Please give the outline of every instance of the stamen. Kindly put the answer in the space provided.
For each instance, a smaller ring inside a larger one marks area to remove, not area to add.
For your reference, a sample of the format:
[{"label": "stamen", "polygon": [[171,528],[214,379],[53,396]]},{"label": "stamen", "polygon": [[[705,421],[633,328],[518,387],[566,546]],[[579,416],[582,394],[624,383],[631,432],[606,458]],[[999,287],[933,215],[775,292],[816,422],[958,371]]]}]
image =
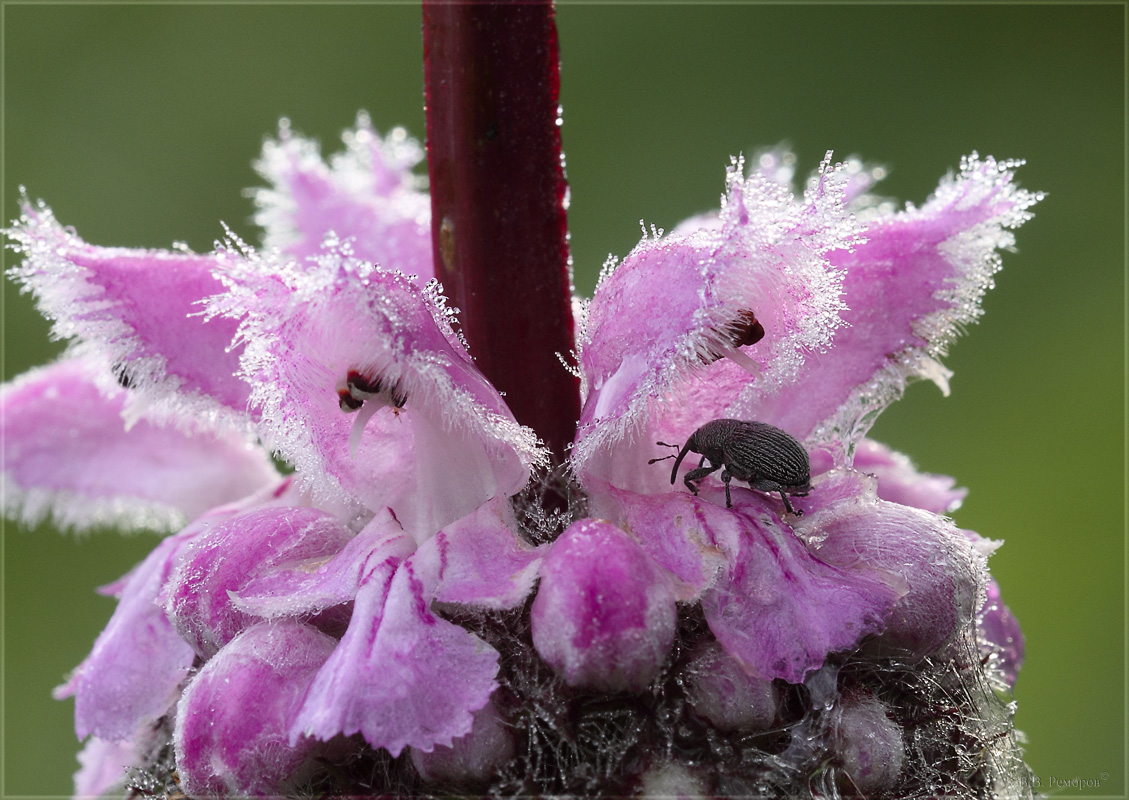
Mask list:
[{"label": "stamen", "polygon": [[363,401],[356,398],[352,395],[348,389],[338,389],[339,405],[342,411],[347,413],[358,410],[363,405]]},{"label": "stamen", "polygon": [[737,319],[729,328],[730,339],[735,348],[756,344],[765,336],[765,330],[757,319],[753,311],[749,310],[739,312]]},{"label": "stamen", "polygon": [[349,439],[349,447],[350,457],[355,459],[357,450],[365,427],[373,415],[383,406],[378,403],[365,403],[359,410],[351,431]]},{"label": "stamen", "polygon": [[377,407],[392,406],[397,412],[406,404],[407,396],[402,387],[402,382],[398,380],[389,385],[379,376],[370,378],[355,370],[349,370],[344,380],[336,386],[341,410],[347,413],[358,410],[366,401],[375,400]]},{"label": "stamen", "polygon": [[723,338],[728,340],[729,348],[723,343],[709,354],[712,358],[704,363],[712,363],[723,357],[728,357],[754,376],[758,376],[761,371],[758,365],[741,352],[739,348],[755,344],[762,340],[766,331],[751,310],[744,310],[739,312],[734,320],[728,324],[720,332]]},{"label": "stamen", "polygon": [[722,354],[744,369],[750,374],[759,378],[762,368],[747,355],[737,348],[733,348]]}]

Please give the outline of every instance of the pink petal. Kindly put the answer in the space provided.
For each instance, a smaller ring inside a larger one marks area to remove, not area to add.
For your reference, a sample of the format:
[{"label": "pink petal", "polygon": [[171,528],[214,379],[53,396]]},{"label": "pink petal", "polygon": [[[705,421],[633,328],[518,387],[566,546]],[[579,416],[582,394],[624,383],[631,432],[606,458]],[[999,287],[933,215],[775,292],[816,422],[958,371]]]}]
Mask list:
[{"label": "pink petal", "polygon": [[303,266],[275,263],[248,252],[226,274],[232,293],[213,301],[212,312],[244,317],[240,335],[247,341],[242,367],[252,384],[252,405],[262,411],[262,434],[291,462],[318,499],[349,497],[372,510],[389,506],[408,532],[420,542],[494,497],[516,493],[527,480],[531,466],[544,458],[532,432],[516,423],[500,396],[475,367],[448,323],[444,301],[433,284],[422,290],[400,275],[352,258],[344,245],[327,248]]},{"label": "pink petal", "polygon": [[955,480],[947,476],[918,472],[907,456],[892,451],[884,445],[869,439],[863,439],[855,450],[854,469],[873,475],[877,478],[877,493],[881,499],[941,514],[950,513],[958,509],[967,493],[966,489],[954,488]]},{"label": "pink petal", "polygon": [[111,789],[122,788],[118,795],[124,795],[124,785],[127,769],[138,765],[141,757],[134,742],[130,740],[113,742],[91,736],[77,756],[81,768],[74,774],[74,800],[100,797],[109,793]]},{"label": "pink petal", "polygon": [[537,578],[542,552],[518,539],[518,527],[508,502],[499,498],[484,505],[476,512],[448,526],[422,545],[413,559],[419,578],[430,590],[435,600],[494,609],[509,609],[520,605],[530,593]]},{"label": "pink petal", "polygon": [[[738,551],[743,529],[740,519],[734,515],[720,515],[701,508],[712,503],[683,491],[656,495],[644,495],[615,489],[603,484],[603,490],[590,493],[591,514],[619,522],[623,529],[633,536],[650,558],[673,577],[677,600],[683,601],[697,600],[703,591],[714,584],[720,575],[728,569],[730,557]],[[587,488],[594,490],[596,485],[589,483]]]},{"label": "pink petal", "polygon": [[990,579],[987,584],[986,599],[979,611],[976,618],[978,636],[982,652],[989,656],[1009,688],[1014,686],[1025,657],[1025,640],[1018,621],[1006,604],[1002,602],[1000,588],[996,581]]},{"label": "pink petal", "polygon": [[[853,647],[865,636],[883,631],[891,607],[904,589],[891,585],[886,576],[866,563],[829,563],[818,550],[810,549],[772,509],[772,501],[747,490],[733,492],[733,509],[725,509],[723,491],[712,488],[701,491],[704,498],[719,504],[703,503],[698,507],[706,527],[724,528],[737,518],[743,530],[736,552],[730,555],[730,569],[701,596],[706,619],[721,645],[750,674],[767,679],[781,678],[791,683],[802,682],[806,673],[819,668],[830,653]],[[814,515],[810,498],[804,520]]]},{"label": "pink petal", "polygon": [[393,129],[385,139],[375,133],[367,113],[358,114],[356,127],[342,134],[346,150],[332,158],[328,167],[319,155],[317,142],[291,134],[287,119],[280,124],[279,141],[267,141],[255,169],[273,185],[273,189],[259,189],[254,196],[258,210],[254,220],[265,229],[264,245],[298,258],[317,255],[328,232],[351,241],[356,257],[418,277],[421,284],[433,277],[429,196],[418,189],[420,181],[410,170],[423,158],[423,149],[400,128]]},{"label": "pink petal", "polygon": [[288,729],[314,675],[334,650],[337,640],[295,620],[254,625],[235,638],[202,668],[178,703],[174,739],[177,769],[185,791],[192,796],[242,795],[275,796],[285,793],[301,770],[324,746],[313,739],[290,740]]},{"label": "pink petal", "polygon": [[863,232],[866,242],[851,249],[840,249],[828,254],[832,265],[844,271],[843,298],[848,308],[841,316],[848,325],[836,334],[829,352],[808,360],[792,382],[778,386],[764,384],[744,400],[746,409],[802,439],[811,437],[827,446],[842,461],[880,411],[900,396],[908,380],[925,376],[937,382],[947,394],[947,371],[937,362],[960,331],[980,316],[980,301],[1001,264],[997,251],[1014,245],[1013,230],[1032,216],[1028,209],[1042,197],[1015,186],[1012,172],[1022,162],[1002,162],[973,155],[963,160],[960,176],[943,180],[934,195],[919,209],[911,206],[898,214],[873,216]]},{"label": "pink petal", "polygon": [[176,633],[156,599],[179,553],[199,533],[200,527],[195,525],[161,542],[128,578],[119,603],[108,625],[98,637],[90,654],[75,670],[67,684],[55,690],[56,699],[75,696],[76,734],[80,740],[91,734],[110,742],[131,738],[140,724],[152,723],[166,713],[176,699],[179,687],[193,664],[194,652]]},{"label": "pink petal", "polygon": [[205,659],[212,656],[244,629],[258,620],[237,608],[232,597],[253,580],[278,570],[313,569],[340,551],[352,539],[352,533],[333,516],[316,508],[300,507],[280,507],[253,510],[210,524],[182,555],[165,591],[168,615],[179,634]]},{"label": "pink petal", "polygon": [[53,334],[56,338],[76,338],[90,347],[132,386],[138,405],[147,413],[197,423],[206,418],[244,425],[249,387],[237,377],[239,352],[229,348],[238,325],[234,319],[204,319],[199,301],[223,290],[213,273],[217,262],[215,255],[91,246],[59,224],[43,202],[33,206],[25,200],[21,217],[7,233],[24,260],[9,273],[36,295],[43,315],[54,321]]},{"label": "pink petal", "polygon": [[340,734],[348,736],[359,731],[372,747],[385,748],[395,757],[408,745],[429,752],[435,745],[450,746],[455,738],[467,734],[472,728],[474,713],[485,706],[496,685],[498,654],[477,637],[431,614],[423,587],[414,575],[410,560],[393,572],[379,569],[360,587],[348,631],[315,680],[291,729],[291,741],[307,734],[324,740]]},{"label": "pink petal", "polygon": [[881,500],[874,495],[873,479],[854,472],[833,472],[814,487],[805,507],[811,511],[796,525],[798,533],[810,542],[812,554],[826,563],[845,569],[872,571],[892,586],[903,588],[903,593],[885,618],[885,632],[873,645],[881,652],[913,657],[931,654],[972,624],[972,614],[983,592],[984,560],[947,518],[925,511]]},{"label": "pink petal", "polygon": [[132,528],[173,529],[210,508],[252,493],[278,478],[266,453],[234,435],[201,433],[192,436],[142,420],[127,428],[123,415],[127,403],[125,391],[111,389],[108,395],[99,390],[99,365],[88,359],[68,359],[24,374],[0,390],[0,434],[4,439],[3,467],[5,514],[32,525],[50,515],[58,525],[80,529],[104,525]]},{"label": "pink petal", "polygon": [[234,608],[254,616],[269,618],[309,614],[352,602],[361,586],[374,572],[387,569],[391,571],[414,551],[414,542],[402,530],[395,518],[386,509],[376,515],[362,531],[347,542],[340,551],[332,555],[320,555],[298,562],[283,563],[271,570],[250,579],[240,590],[228,592]]},{"label": "pink petal", "polygon": [[570,685],[591,687],[606,691],[642,691],[656,677],[673,642],[676,621],[675,596],[667,578],[633,540],[619,528],[603,520],[584,519],[574,523],[552,544],[541,568],[541,583],[531,609],[532,639],[539,654]]},{"label": "pink petal", "polygon": [[605,273],[588,310],[587,320],[578,344],[586,396],[573,456],[577,469],[637,491],[648,491],[618,464],[644,462],[654,451],[652,432],[666,415],[677,414],[683,437],[724,410],[750,393],[750,382],[764,388],[790,384],[809,350],[825,348],[839,324],[841,275],[830,267],[826,253],[855,243],[855,225],[843,207],[843,179],[826,165],[820,181],[799,204],[782,186],[758,174],[743,179],[739,162],[730,170],[719,224],[709,224],[692,233],[651,239],[645,238],[617,269]]}]

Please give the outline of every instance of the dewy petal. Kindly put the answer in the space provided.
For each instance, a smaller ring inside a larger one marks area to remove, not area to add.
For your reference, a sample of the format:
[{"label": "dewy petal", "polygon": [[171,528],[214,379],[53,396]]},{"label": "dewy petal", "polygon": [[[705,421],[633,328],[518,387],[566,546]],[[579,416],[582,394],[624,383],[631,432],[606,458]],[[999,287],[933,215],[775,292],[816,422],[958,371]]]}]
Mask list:
[{"label": "dewy petal", "polygon": [[299,258],[317,255],[327,234],[351,240],[356,257],[419,277],[421,284],[434,276],[430,223],[430,198],[419,190],[421,181],[410,170],[423,158],[423,149],[400,128],[395,128],[384,139],[374,132],[369,115],[360,113],[355,128],[342,134],[346,150],[332,158],[329,167],[322,161],[316,142],[292,134],[287,120],[281,121],[278,140],[266,142],[256,168],[274,187],[255,191],[256,222],[264,228],[264,245]]},{"label": "dewy petal", "polygon": [[[959,508],[967,494],[967,488],[954,488],[955,480],[948,476],[918,472],[908,457],[870,439],[863,439],[855,451],[853,467],[858,471],[874,475],[877,480],[877,494],[881,499],[941,514],[951,513]],[[824,451],[817,451],[816,457],[831,461]],[[813,474],[818,471],[813,463]]]},{"label": "dewy petal", "polygon": [[804,506],[809,512],[796,524],[797,531],[808,543],[815,558],[844,569],[871,570],[891,584],[905,589],[885,618],[885,632],[872,644],[877,651],[904,656],[923,656],[934,652],[960,632],[971,627],[973,611],[982,603],[984,592],[985,559],[955,527],[951,520],[939,515],[876,498],[873,478],[851,471],[830,473],[814,487]]},{"label": "dewy petal", "polygon": [[[989,674],[998,683],[1002,682],[1007,689],[1012,689],[1025,658],[1025,640],[1018,621],[1007,605],[1003,603],[998,583],[989,575],[986,586],[986,596],[975,617],[977,641],[981,653],[990,666]],[[963,534],[974,550],[987,559],[1002,543],[983,538],[973,531],[963,530]]]},{"label": "dewy petal", "polygon": [[414,542],[403,530],[388,510],[379,513],[335,555],[321,555],[300,561],[282,563],[273,569],[250,579],[241,590],[229,592],[234,608],[252,615],[269,619],[285,616],[307,615],[352,602],[362,584],[376,569],[393,569],[416,549]]},{"label": "dewy petal", "polygon": [[531,431],[517,424],[498,393],[477,370],[450,326],[445,301],[435,283],[421,289],[402,276],[350,257],[347,245],[329,246],[303,265],[276,262],[249,252],[231,253],[230,294],[213,299],[211,311],[245,318],[239,334],[246,343],[242,371],[252,383],[252,405],[262,412],[261,432],[297,469],[300,477],[318,498],[350,497],[372,510],[390,507],[405,529],[419,541],[474,510],[489,498],[516,493],[526,482],[531,466],[545,458]]},{"label": "dewy petal", "polygon": [[178,636],[156,599],[179,553],[200,532],[196,524],[160,543],[144,561],[127,576],[119,603],[108,625],[99,636],[89,656],[77,667],[67,684],[55,690],[56,699],[75,695],[76,734],[81,739],[91,734],[108,741],[118,741],[131,737],[140,724],[151,723],[165,714],[176,698],[178,687],[187,676],[194,659],[193,649]]},{"label": "dewy petal", "polygon": [[99,387],[101,371],[96,361],[84,359],[68,359],[26,373],[0,389],[0,433],[4,441],[3,464],[4,514],[31,525],[50,515],[58,526],[80,529],[108,525],[129,529],[146,528],[173,530],[212,507],[232,501],[268,485],[279,477],[264,450],[250,447],[242,437],[228,433],[199,433],[193,436],[142,420],[128,427],[123,419],[128,394],[117,387],[105,394]]},{"label": "dewy petal", "polygon": [[1008,687],[1014,687],[1019,670],[1024,662],[1025,650],[1025,640],[1018,622],[1006,604],[1002,602],[1000,587],[996,581],[990,579],[987,584],[986,599],[976,617],[978,634],[981,650],[994,659],[994,665],[1001,673]]},{"label": "dewy petal", "polygon": [[288,729],[312,679],[336,647],[336,639],[296,620],[256,624],[235,638],[201,669],[178,703],[174,740],[177,769],[186,793],[196,797],[226,795],[279,796],[300,776],[301,768],[325,746],[313,739],[291,740]]},{"label": "dewy petal", "polygon": [[[801,683],[807,673],[821,667],[829,653],[853,647],[865,636],[883,631],[888,613],[904,589],[891,584],[884,574],[864,563],[830,564],[808,546],[770,508],[769,501],[748,491],[733,492],[733,509],[704,502],[699,508],[706,525],[724,527],[728,517],[739,517],[744,531],[727,573],[702,594],[702,604],[708,624],[725,650],[751,674],[766,679],[781,678],[791,683]],[[814,513],[810,502],[805,507],[805,520]],[[702,490],[707,499],[722,490]]]},{"label": "dewy petal", "polygon": [[354,535],[333,516],[314,507],[282,507],[252,510],[223,520],[210,527],[185,550],[165,590],[168,615],[178,633],[203,658],[211,657],[245,628],[258,621],[237,607],[232,596],[256,578],[279,570],[314,569],[340,551]]},{"label": "dewy petal", "polygon": [[123,788],[127,769],[137,766],[141,756],[132,740],[113,742],[91,736],[77,756],[81,768],[74,774],[74,800],[100,797],[119,787]]},{"label": "dewy petal", "polygon": [[422,545],[413,559],[419,579],[429,588],[435,600],[493,609],[509,609],[521,604],[531,591],[536,580],[543,550],[524,543],[517,536],[518,527],[509,502],[497,497],[474,513],[448,526]]},{"label": "dewy petal", "polygon": [[24,198],[22,217],[6,233],[13,243],[10,247],[24,258],[8,274],[36,294],[41,312],[54,323],[52,333],[55,338],[74,338],[94,349],[132,389],[131,398],[146,415],[168,416],[191,425],[222,422],[245,428],[248,385],[237,377],[239,352],[229,348],[238,323],[230,319],[204,319],[199,301],[223,290],[213,273],[217,260],[216,255],[92,246],[58,223],[50,209],[41,202],[33,206]]},{"label": "dewy petal", "polygon": [[291,729],[291,741],[308,734],[326,740],[340,733],[349,736],[359,731],[372,747],[385,748],[396,757],[407,745],[428,751],[436,745],[451,746],[454,739],[471,731],[474,713],[486,705],[496,685],[498,654],[475,635],[431,614],[424,586],[415,578],[411,560],[402,563],[394,573],[388,568],[375,571],[358,590],[353,616],[346,634],[316,678]]},{"label": "dewy petal", "polygon": [[100,594],[120,597],[118,605],[105,630],[99,636],[90,655],[75,669],[67,683],[53,692],[57,699],[76,695],[76,730],[80,739],[91,733],[111,741],[132,736],[135,730],[147,729],[175,702],[176,692],[194,661],[195,653],[174,629],[165,612],[165,594],[170,576],[187,547],[212,527],[253,507],[274,504],[288,497],[293,482],[287,479],[239,501],[212,509],[183,530],[161,542],[147,558],[124,577],[99,590]]},{"label": "dewy petal", "polygon": [[623,488],[649,492],[657,490],[635,466],[656,455],[652,435],[659,430],[684,438],[701,424],[744,402],[752,383],[764,391],[792,383],[808,352],[826,348],[841,321],[840,274],[828,261],[828,252],[856,244],[855,220],[843,210],[844,178],[825,161],[820,181],[797,203],[785,187],[757,172],[743,179],[739,161],[730,170],[719,224],[707,225],[693,233],[643,239],[618,268],[604,270],[578,343],[585,398],[573,458],[576,471],[604,478]]},{"label": "dewy petal", "polygon": [[736,409],[788,430],[792,435],[829,448],[841,466],[881,410],[900,396],[908,380],[917,377],[931,378],[947,393],[948,372],[937,362],[957,334],[981,315],[980,302],[1001,262],[996,251],[1014,246],[1013,230],[1032,216],[1028,209],[1043,196],[1018,188],[1012,180],[1019,161],[998,161],[973,155],[963,160],[960,175],[943,180],[935,193],[920,209],[912,206],[897,214],[872,216],[862,233],[866,243],[828,253],[831,264],[844,272],[843,297],[848,309],[841,314],[847,326],[837,333],[829,351],[818,358],[808,359],[790,384],[757,384]]}]

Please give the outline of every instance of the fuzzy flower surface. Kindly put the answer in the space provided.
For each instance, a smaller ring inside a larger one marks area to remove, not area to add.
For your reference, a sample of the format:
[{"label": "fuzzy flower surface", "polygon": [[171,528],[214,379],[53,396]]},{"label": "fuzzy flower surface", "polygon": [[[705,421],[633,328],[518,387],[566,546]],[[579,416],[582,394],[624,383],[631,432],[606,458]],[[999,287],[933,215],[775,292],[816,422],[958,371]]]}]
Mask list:
[{"label": "fuzzy flower surface", "polygon": [[[908,735],[944,742],[947,722],[911,720],[915,678],[942,689],[945,670],[968,673],[965,704],[976,719],[960,733],[994,743],[956,771],[978,792],[1008,791],[1024,781],[1008,713],[992,692],[1007,693],[1023,657],[1022,635],[985,568],[994,545],[943,516],[964,498],[951,479],[919,473],[906,458],[864,437],[875,417],[917,377],[947,388],[946,347],[980,313],[979,301],[1038,195],[1015,186],[1015,163],[970,155],[924,205],[893,212],[868,195],[872,172],[826,158],[802,194],[793,193],[787,153],[766,152],[748,173],[739,159],[730,166],[720,211],[645,237],[621,263],[607,266],[591,301],[581,301],[577,351],[583,406],[566,478],[575,502],[554,517],[531,512],[528,498],[549,457],[475,365],[432,271],[429,202],[411,172],[422,152],[400,129],[381,138],[363,114],[329,163],[285,122],[256,166],[271,186],[255,194],[264,247],[254,248],[230,234],[211,254],[95,247],[58,222],[46,204],[28,202],[7,234],[22,261],[10,271],[71,346],[62,358],[2,387],[5,515],[28,522],[158,529],[168,534],[136,569],[103,591],[120,599],[109,625],[56,695],[76,698],[76,735],[85,739],[75,796],[165,789],[172,774],[190,796],[267,796],[308,791],[416,795],[445,792],[734,795],[799,786],[898,795],[927,787],[929,750],[905,748]],[[804,455],[804,485],[769,485],[741,470],[741,456],[694,452],[672,464],[666,459],[713,419],[756,420],[784,433]],[[711,737],[727,736],[737,750],[712,760],[692,755]],[[271,454],[294,468],[280,475]],[[876,682],[897,673],[897,690]]]}]

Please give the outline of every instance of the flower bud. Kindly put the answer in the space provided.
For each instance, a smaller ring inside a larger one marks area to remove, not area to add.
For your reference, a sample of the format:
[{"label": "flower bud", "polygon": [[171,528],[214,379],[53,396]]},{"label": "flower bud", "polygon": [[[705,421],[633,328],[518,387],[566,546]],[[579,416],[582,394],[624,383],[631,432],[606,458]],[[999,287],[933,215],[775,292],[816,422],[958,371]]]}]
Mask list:
[{"label": "flower bud", "polygon": [[843,699],[834,744],[834,750],[840,764],[844,781],[843,790],[864,795],[882,791],[892,786],[900,776],[905,756],[901,727],[887,716],[885,704],[872,694],[866,693]]},{"label": "flower bud", "polygon": [[283,792],[324,744],[308,737],[290,744],[289,726],[312,680],[336,646],[336,640],[307,625],[288,621],[276,623],[261,623],[248,628],[219,651],[196,676],[178,703],[174,741],[177,767],[185,790],[190,796],[225,795],[265,796]]},{"label": "flower bud", "polygon": [[532,638],[538,652],[569,684],[610,691],[641,691],[655,678],[673,642],[676,614],[673,589],[646,553],[626,533],[606,521],[587,519],[572,524],[552,546],[542,565],[540,586],[531,610]]},{"label": "flower bud", "polygon": [[717,728],[724,731],[743,729],[750,730],[765,730],[773,724],[776,713],[776,695],[772,681],[750,675],[731,657],[727,654],[717,641],[713,640],[698,645],[687,667],[687,698],[694,711],[704,717]]},{"label": "flower bud", "polygon": [[433,751],[427,752],[413,747],[409,749],[413,766],[425,781],[481,782],[487,779],[499,768],[508,762],[514,753],[514,741],[505,721],[491,701],[475,714],[473,726],[469,733],[455,739],[450,747],[436,746]]}]

